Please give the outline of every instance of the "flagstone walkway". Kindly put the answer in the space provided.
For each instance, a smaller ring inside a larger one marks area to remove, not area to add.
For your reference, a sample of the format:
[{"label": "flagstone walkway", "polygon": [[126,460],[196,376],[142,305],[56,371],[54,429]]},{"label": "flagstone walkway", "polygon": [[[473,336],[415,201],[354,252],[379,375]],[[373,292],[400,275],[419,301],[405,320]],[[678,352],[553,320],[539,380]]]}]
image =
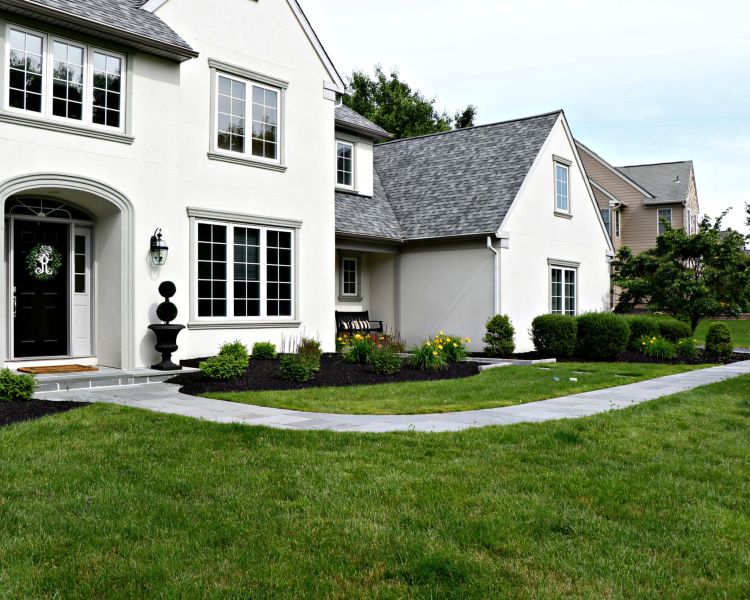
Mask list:
[{"label": "flagstone walkway", "polygon": [[176,385],[162,383],[115,388],[41,393],[36,396],[49,400],[111,403],[165,413],[192,417],[220,423],[236,423],[294,430],[321,430],[363,432],[419,431],[424,432],[456,431],[487,426],[547,421],[570,418],[578,418],[628,407],[651,400],[728,379],[750,374],[750,360],[732,364],[672,375],[611,388],[507,407],[460,412],[419,415],[351,415],[304,412],[264,407],[195,397],[179,393]]}]

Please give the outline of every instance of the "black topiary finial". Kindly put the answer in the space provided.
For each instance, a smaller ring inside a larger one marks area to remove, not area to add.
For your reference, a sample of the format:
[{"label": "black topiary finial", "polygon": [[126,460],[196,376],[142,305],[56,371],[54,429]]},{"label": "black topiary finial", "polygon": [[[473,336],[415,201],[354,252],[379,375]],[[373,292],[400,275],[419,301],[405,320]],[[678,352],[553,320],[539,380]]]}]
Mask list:
[{"label": "black topiary finial", "polygon": [[170,301],[170,298],[174,296],[176,292],[176,287],[174,283],[170,281],[164,281],[159,287],[159,294],[164,297],[165,301],[158,306],[156,310],[157,317],[166,324],[168,324],[176,319],[178,312],[176,305]]}]

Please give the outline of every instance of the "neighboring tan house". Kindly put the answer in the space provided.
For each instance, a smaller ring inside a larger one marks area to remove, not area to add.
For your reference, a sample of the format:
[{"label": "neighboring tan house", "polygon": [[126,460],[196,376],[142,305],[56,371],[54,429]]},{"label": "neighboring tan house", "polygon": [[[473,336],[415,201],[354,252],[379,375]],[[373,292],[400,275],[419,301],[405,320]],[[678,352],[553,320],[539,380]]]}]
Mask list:
[{"label": "neighboring tan house", "polygon": [[[369,310],[371,319],[380,319],[412,345],[439,331],[472,337],[471,350],[481,349],[486,319],[497,313],[509,314],[515,327],[518,351],[532,350],[529,330],[533,317],[549,312],[573,314],[609,308],[609,263],[614,251],[562,110],[538,116],[385,143],[374,146],[374,178],[368,176],[372,168],[371,139],[384,133],[360,127],[353,183],[338,187],[336,196],[337,308],[342,311]],[[337,112],[337,126],[343,137],[347,114]]]},{"label": "neighboring tan house", "polygon": [[[1,3],[0,205],[2,213],[0,277],[5,291],[0,312],[0,364],[75,362],[123,368],[145,367],[158,361],[149,324],[157,322],[158,285],[167,279],[176,283],[177,323],[188,324],[178,339],[180,358],[214,354],[223,341],[287,340],[303,332],[321,339],[326,350],[334,349],[335,155],[333,150],[335,107],[345,87],[295,0],[14,0]],[[149,239],[159,227],[170,250],[165,265],[153,264]]]},{"label": "neighboring tan house", "polygon": [[657,237],[663,230],[663,221],[670,222],[673,228],[680,228],[692,232],[697,230],[700,212],[693,163],[689,161],[620,167],[615,167],[578,141],[577,146],[587,174],[616,250],[626,245],[636,254],[655,246]]}]

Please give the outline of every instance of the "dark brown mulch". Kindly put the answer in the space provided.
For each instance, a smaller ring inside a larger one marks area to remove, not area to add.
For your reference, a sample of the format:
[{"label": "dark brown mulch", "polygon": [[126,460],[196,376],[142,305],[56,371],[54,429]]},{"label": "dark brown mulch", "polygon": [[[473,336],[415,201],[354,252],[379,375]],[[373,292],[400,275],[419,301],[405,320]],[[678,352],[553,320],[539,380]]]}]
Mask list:
[{"label": "dark brown mulch", "polygon": [[0,402],[0,426],[9,425],[15,423],[37,419],[48,415],[61,413],[65,412],[88,405],[87,403],[69,402],[54,402],[53,401],[35,400],[25,401]]},{"label": "dark brown mulch", "polygon": [[[617,362],[636,363],[665,364],[684,364],[691,365],[712,364],[729,364],[742,361],[750,360],[750,354],[734,353],[730,358],[719,361],[711,357],[706,356],[701,350],[697,358],[677,358],[670,360],[666,360],[653,358],[640,353],[627,351],[619,356]],[[521,360],[536,360],[555,357],[539,352],[516,353],[511,358]],[[598,362],[591,359],[572,356],[574,357],[557,357],[558,362]],[[470,356],[477,357],[482,357],[487,356],[483,353],[471,353]]]},{"label": "dark brown mulch", "polygon": [[[418,370],[405,365],[398,374],[392,376],[375,374],[368,365],[349,364],[343,361],[338,354],[324,354],[321,363],[321,371],[315,375],[311,381],[303,383],[293,382],[280,377],[279,360],[259,361],[252,361],[245,377],[235,381],[211,381],[202,379],[199,373],[178,375],[168,382],[182,385],[181,392],[193,395],[219,391],[294,390],[315,387],[332,387],[449,379],[468,377],[478,374],[478,364],[469,362],[453,363],[446,370],[434,372]],[[196,367],[202,359],[180,361],[183,366]]]}]

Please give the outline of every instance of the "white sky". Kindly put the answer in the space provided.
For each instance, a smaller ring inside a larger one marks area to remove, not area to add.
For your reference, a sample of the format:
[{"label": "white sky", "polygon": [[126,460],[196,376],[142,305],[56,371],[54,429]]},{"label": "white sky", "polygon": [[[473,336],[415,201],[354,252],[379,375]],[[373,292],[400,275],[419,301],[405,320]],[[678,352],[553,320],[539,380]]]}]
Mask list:
[{"label": "white sky", "polygon": [[714,217],[727,207],[734,207],[726,223],[745,232],[743,205],[750,200],[750,116],[750,2],[737,0],[597,0],[548,1],[468,0],[459,3],[446,0],[299,0],[342,76],[356,68],[371,71],[375,62],[387,69],[398,66],[403,80],[438,101],[438,106],[452,112],[471,103],[479,106],[478,124],[564,109],[575,136],[615,165],[694,159],[702,211]]}]

